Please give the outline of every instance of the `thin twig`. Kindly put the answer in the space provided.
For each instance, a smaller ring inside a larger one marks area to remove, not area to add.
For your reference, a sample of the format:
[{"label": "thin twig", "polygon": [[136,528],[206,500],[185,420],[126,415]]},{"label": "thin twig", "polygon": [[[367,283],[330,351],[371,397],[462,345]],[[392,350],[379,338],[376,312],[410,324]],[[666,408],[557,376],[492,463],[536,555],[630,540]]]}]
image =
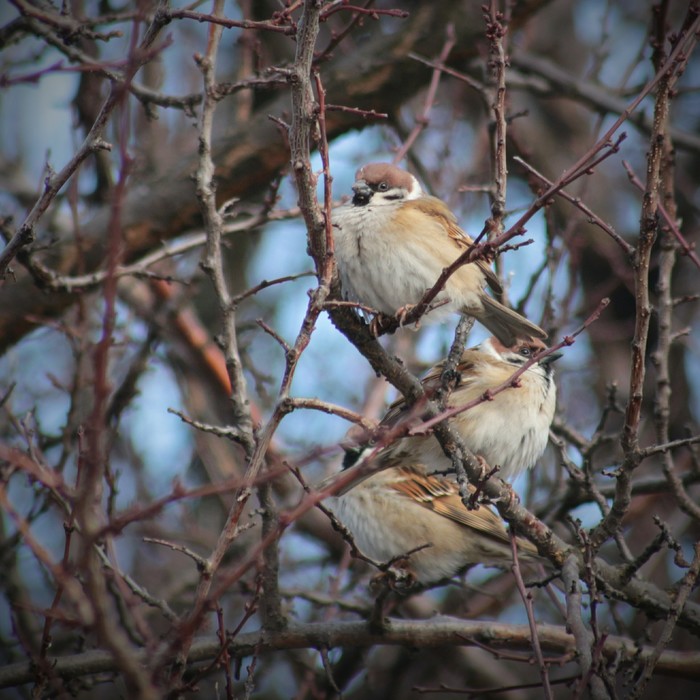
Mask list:
[{"label": "thin twig", "polygon": [[628,700],[635,700],[641,698],[648,683],[651,679],[659,659],[670,642],[677,623],[678,617],[684,606],[688,597],[695,586],[700,572],[700,543],[696,542],[694,548],[694,557],[691,566],[681,581],[678,587],[670,613],[664,625],[656,645],[651,655],[646,658],[642,675],[636,682],[634,688],[628,696]]},{"label": "thin twig", "polygon": [[635,297],[636,310],[634,335],[631,346],[632,354],[629,393],[621,439],[621,444],[624,454],[623,463],[617,473],[616,492],[610,511],[591,533],[591,542],[594,548],[600,547],[620,526],[630,504],[631,478],[633,472],[639,464],[638,446],[646,371],[645,360],[652,311],[649,290],[649,276],[652,251],[657,235],[657,214],[662,197],[661,186],[661,170],[665,155],[670,103],[673,88],[688,59],[700,25],[700,15],[696,15],[688,27],[675,38],[675,44],[668,59],[659,58],[658,63],[662,63],[649,85],[659,85],[654,108],[654,126],[647,158],[647,179],[642,205],[640,232],[634,263]]},{"label": "thin twig", "polygon": [[534,653],[538,664],[545,700],[552,700],[553,698],[547,665],[545,663],[539,639],[532,600],[532,593],[526,589],[520,569],[519,563],[517,541],[514,530],[511,528],[509,533],[513,562],[511,569],[516,582],[516,586],[525,605]]},{"label": "thin twig", "polygon": [[408,433],[413,435],[424,433],[445,419],[452,417],[486,401],[490,400],[496,395],[511,388],[517,389],[519,377],[531,367],[550,355],[565,347],[571,346],[575,342],[575,338],[598,319],[603,310],[608,306],[610,300],[606,298],[601,301],[596,309],[572,334],[565,336],[563,340],[547,349],[541,351],[532,357],[502,383],[491,389],[483,395],[464,404],[450,408],[414,427]]},{"label": "thin twig", "polygon": [[[419,136],[430,124],[430,115],[436,98],[441,76],[441,70],[434,70],[427,90],[421,115],[416,118],[416,122],[414,127],[394,156],[393,162],[398,163],[403,160]],[[446,61],[456,42],[455,32],[453,24],[448,24],[446,30],[446,37],[445,42],[439,54],[438,62],[441,64]]]},{"label": "thin twig", "polygon": [[[589,208],[577,197],[568,193],[562,189],[557,194],[571,203],[588,217],[588,222],[596,225],[614,240],[623,250],[630,257],[634,252],[634,247],[625,241],[610,225],[605,222]],[[514,156],[514,160],[522,165],[528,172],[532,174],[550,188],[553,183],[519,156]]]},{"label": "thin twig", "polygon": [[592,632],[587,628],[582,616],[582,608],[581,591],[579,583],[579,565],[576,557],[570,555],[566,560],[562,569],[562,578],[565,586],[567,625],[576,640],[576,647],[583,674],[583,681],[577,690],[577,696],[581,698],[585,683],[584,679],[588,679],[594,697],[598,700],[608,699],[599,677],[595,673],[592,650],[594,639]]},{"label": "thin twig", "polygon": [[[195,57],[202,74],[204,96],[199,127],[199,166],[196,173],[196,191],[207,235],[207,239],[202,267],[209,276],[219,303],[222,326],[223,347],[231,388],[231,403],[238,437],[249,459],[256,445],[246,385],[238,348],[235,310],[228,287],[221,250],[223,216],[216,203],[211,145],[213,123],[217,97],[214,92],[216,57],[222,33],[222,24],[213,20],[223,14],[224,0],[214,0],[213,14],[208,18],[210,22],[206,55]],[[173,687],[181,680],[189,650],[202,613],[204,603],[211,588],[213,575],[218,569],[225,552],[240,532],[238,524],[242,506],[238,499],[234,499],[227,521],[207,562],[207,567],[201,573],[191,610],[166,652],[177,651],[176,661],[169,681]],[[165,652],[156,665],[168,663],[171,655]]]},{"label": "thin twig", "polygon": [[[677,222],[676,217],[672,216],[666,208],[663,202],[659,201],[658,206],[658,210],[664,219],[666,223],[682,250],[684,255],[688,256],[692,261],[696,267],[700,268],[700,259],[696,253],[693,246],[689,244],[681,232]],[[631,183],[640,191],[644,192],[644,185],[634,172],[631,166],[627,161],[623,160],[622,164],[626,172]]]},{"label": "thin twig", "polygon": [[186,546],[158,538],[148,537],[144,537],[142,541],[161,545],[182,553],[191,558],[195,563],[199,572],[206,572],[210,573],[209,568],[209,563],[206,558],[199,555]]}]

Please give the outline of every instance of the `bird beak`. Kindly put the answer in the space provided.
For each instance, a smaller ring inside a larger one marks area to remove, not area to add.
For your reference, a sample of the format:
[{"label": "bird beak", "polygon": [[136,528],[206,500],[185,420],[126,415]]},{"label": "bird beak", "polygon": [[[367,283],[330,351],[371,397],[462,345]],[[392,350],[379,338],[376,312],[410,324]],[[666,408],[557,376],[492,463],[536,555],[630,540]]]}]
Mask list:
[{"label": "bird beak", "polygon": [[554,362],[563,356],[563,352],[556,352],[542,358],[539,362],[540,365],[547,367]]},{"label": "bird beak", "polygon": [[364,180],[357,180],[352,187],[354,194],[352,201],[353,204],[357,206],[362,206],[368,204],[373,194],[370,188]]}]

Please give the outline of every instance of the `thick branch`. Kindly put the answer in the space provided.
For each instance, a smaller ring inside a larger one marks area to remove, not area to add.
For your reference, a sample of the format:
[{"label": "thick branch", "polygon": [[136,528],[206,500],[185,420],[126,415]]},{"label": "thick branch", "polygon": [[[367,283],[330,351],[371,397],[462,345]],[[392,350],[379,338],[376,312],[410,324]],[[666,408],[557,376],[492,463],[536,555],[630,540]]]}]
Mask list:
[{"label": "thick branch", "polygon": [[[365,622],[344,622],[316,623],[294,626],[279,632],[260,631],[241,634],[229,642],[229,652],[232,657],[241,658],[255,654],[292,649],[318,648],[320,641],[328,648],[362,648],[378,645],[417,647],[472,646],[485,643],[489,648],[531,651],[530,626],[456,619],[443,615],[426,620],[412,621],[389,619],[381,633],[372,632]],[[107,652],[90,651],[72,656],[49,658],[55,673],[67,680],[115,670],[114,661]],[[696,652],[663,651],[656,664],[656,672],[663,675],[700,681],[700,654]],[[619,654],[630,663],[643,663],[654,655],[654,648],[649,646],[639,648],[633,641],[620,637],[608,636],[601,651],[608,660]],[[544,652],[566,655],[576,651],[575,639],[565,628],[551,625],[537,625],[538,635]],[[0,668],[0,689],[32,682],[35,677],[35,669],[31,664],[22,662]],[[214,659],[220,652],[220,640],[215,636],[197,639],[192,645],[189,662],[195,664]],[[147,655],[143,651],[142,661],[146,661]]]}]

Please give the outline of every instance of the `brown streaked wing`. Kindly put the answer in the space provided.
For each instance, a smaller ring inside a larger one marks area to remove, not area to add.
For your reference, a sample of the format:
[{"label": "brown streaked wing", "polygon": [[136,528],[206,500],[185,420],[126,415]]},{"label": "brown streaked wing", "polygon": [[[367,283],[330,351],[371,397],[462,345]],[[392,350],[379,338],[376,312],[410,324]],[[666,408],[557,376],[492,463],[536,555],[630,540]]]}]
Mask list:
[{"label": "brown streaked wing", "polygon": [[[481,505],[478,510],[471,511],[466,508],[458,494],[440,497],[429,504],[421,504],[427,507],[431,507],[435,512],[463,525],[478,531],[504,543],[510,543],[510,538],[504,526],[502,519],[486,506]],[[516,537],[517,545],[519,550],[525,553],[537,555],[537,548],[530,542],[520,537]]]},{"label": "brown streaked wing", "polygon": [[448,234],[449,238],[460,252],[461,252],[474,242],[458,225],[455,216],[443,201],[435,197],[429,196],[425,196],[418,199],[410,201],[409,204],[431,218],[436,219]]},{"label": "brown streaked wing", "polygon": [[397,468],[404,480],[398,480],[392,484],[392,488],[407,495],[413,500],[426,504],[430,503],[433,499],[447,496],[453,492],[453,484],[445,479],[432,475],[427,475],[414,467],[404,467]]},{"label": "brown streaked wing", "polygon": [[[438,220],[446,231],[450,240],[454,243],[457,250],[461,253],[473,243],[473,239],[459,227],[455,216],[443,201],[435,197],[426,196],[409,203],[427,215]],[[487,283],[494,293],[501,294],[503,290],[500,280],[487,262],[480,260],[475,263],[484,275]]]},{"label": "brown streaked wing", "polygon": [[[483,505],[477,510],[468,510],[462,502],[456,483],[448,479],[434,475],[428,476],[409,468],[400,469],[409,478],[392,484],[392,488],[402,493],[421,505],[448,519],[484,534],[504,543],[509,543],[510,539],[501,518],[489,508]],[[537,550],[530,542],[519,537],[517,540],[519,549],[528,553],[536,554]],[[472,494],[475,489],[470,484],[469,490]]]}]

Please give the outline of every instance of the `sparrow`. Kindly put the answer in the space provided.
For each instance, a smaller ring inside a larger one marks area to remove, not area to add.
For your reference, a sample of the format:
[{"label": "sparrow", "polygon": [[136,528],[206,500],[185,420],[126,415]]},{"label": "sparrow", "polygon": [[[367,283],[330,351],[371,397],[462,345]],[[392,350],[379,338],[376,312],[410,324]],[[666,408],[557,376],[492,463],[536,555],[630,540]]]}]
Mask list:
[{"label": "sparrow", "polygon": [[[470,450],[492,467],[498,467],[498,476],[509,482],[535,464],[546,448],[556,403],[556,387],[552,365],[563,353],[555,352],[543,357],[525,370],[512,386],[451,417],[450,423]],[[465,350],[456,368],[457,384],[447,400],[447,409],[456,409],[486,395],[504,383],[529,360],[547,348],[541,340],[519,341],[509,347],[504,346],[497,337],[490,337],[479,345]],[[448,471],[452,464],[433,434],[417,434],[401,437],[376,452],[374,459],[390,463],[397,459],[408,458],[430,466],[432,471]],[[421,417],[401,399],[391,405],[380,424],[378,434],[394,429],[403,422]],[[427,396],[431,397],[441,387],[444,363],[439,363],[430,370],[422,381]],[[344,464],[348,467],[365,449],[365,445],[350,451]]]},{"label": "sparrow", "polygon": [[[510,538],[500,517],[484,504],[471,511],[463,504],[456,481],[446,477],[429,473],[424,464],[406,459],[394,466],[352,483],[337,493],[331,508],[351,534],[354,543],[363,555],[378,563],[393,562],[393,566],[409,575],[406,588],[435,584],[451,578],[472,565],[479,564],[502,568],[509,566],[513,560]],[[517,537],[518,559],[525,562],[539,560],[536,548],[528,541]]]},{"label": "sparrow", "polygon": [[[442,271],[474,243],[472,239],[458,227],[456,218],[444,202],[425,193],[413,175],[389,163],[371,163],[357,170],[351,203],[333,209],[335,255],[343,292],[346,298],[371,307],[382,314],[404,316],[437,281]],[[436,319],[451,312],[458,312],[474,317],[506,346],[512,346],[518,338],[547,338],[546,333],[539,327],[487,294],[485,284],[497,295],[503,291],[498,277],[485,261],[480,260],[462,266],[448,279],[443,290],[435,298],[435,303],[447,302],[426,315]]]},{"label": "sparrow", "polygon": [[[509,537],[499,516],[485,505],[471,511],[463,504],[456,479],[442,473],[453,467],[434,436],[417,434],[400,437],[387,445],[366,448],[350,451],[344,463],[345,470],[322,482],[320,489],[340,478],[332,509],[350,532],[356,545],[363,554],[377,562],[388,562],[398,557],[405,558],[405,568],[417,584],[428,585],[446,579],[474,564],[503,567],[512,563],[512,552]],[[499,466],[499,476],[510,480],[534,464],[544,451],[555,409],[556,395],[552,364],[562,353],[551,353],[528,367],[512,386],[452,417],[450,421],[469,449],[492,466]],[[519,341],[507,348],[494,336],[475,347],[465,350],[456,368],[458,384],[447,400],[447,408],[457,408],[483,396],[509,381],[513,374],[547,346],[540,340]],[[392,405],[381,422],[378,434],[389,434],[420,414],[400,399]],[[442,386],[443,362],[431,369],[422,382],[429,398]],[[530,561],[538,559],[536,548],[527,541],[517,537],[519,558]]]}]

